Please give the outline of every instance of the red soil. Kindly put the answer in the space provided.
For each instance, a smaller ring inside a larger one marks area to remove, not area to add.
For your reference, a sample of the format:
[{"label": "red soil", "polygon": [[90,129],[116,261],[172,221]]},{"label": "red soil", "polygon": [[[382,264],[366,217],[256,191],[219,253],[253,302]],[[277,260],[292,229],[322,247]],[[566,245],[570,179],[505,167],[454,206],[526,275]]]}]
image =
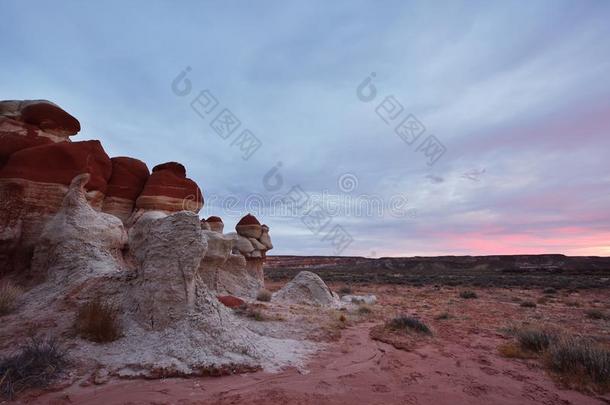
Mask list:
[{"label": "red soil", "polygon": [[[370,286],[358,293],[376,293],[380,299],[367,321],[351,324],[336,341],[327,345],[308,362],[305,372],[289,369],[276,374],[262,372],[213,378],[117,381],[113,380],[101,386],[73,386],[61,392],[30,398],[38,403],[129,404],[159,403],[168,404],[339,404],[351,403],[374,404],[410,404],[459,405],[516,404],[581,405],[610,403],[610,395],[586,394],[563,388],[554,381],[536,360],[520,360],[501,357],[496,349],[508,339],[498,332],[500,328],[514,322],[550,322],[589,334],[603,332],[603,323],[586,320],[582,315],[584,308],[567,305],[574,300],[598,306],[608,296],[605,291],[587,292],[575,295],[562,292],[534,309],[520,307],[514,298],[533,299],[542,295],[537,290],[478,289],[479,299],[465,300],[458,298],[459,289],[445,288],[440,289],[387,286]],[[369,331],[389,317],[405,312],[416,314],[432,327],[434,336],[412,340],[409,350],[398,350],[392,345],[371,339]],[[449,319],[435,321],[435,314],[447,310],[452,314]],[[267,286],[273,290],[280,285]]]}]

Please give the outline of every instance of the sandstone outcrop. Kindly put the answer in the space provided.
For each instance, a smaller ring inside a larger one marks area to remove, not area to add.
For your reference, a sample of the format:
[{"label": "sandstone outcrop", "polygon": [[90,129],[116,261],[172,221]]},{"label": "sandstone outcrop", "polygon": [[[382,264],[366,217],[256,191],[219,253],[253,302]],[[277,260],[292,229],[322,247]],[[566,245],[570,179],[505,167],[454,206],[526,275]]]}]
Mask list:
[{"label": "sandstone outcrop", "polygon": [[329,307],[338,305],[338,298],[320,277],[314,273],[307,271],[301,271],[296,277],[278,291],[272,295],[272,301],[284,302],[287,303]]},{"label": "sandstone outcrop", "polygon": [[80,125],[79,121],[55,104],[46,100],[8,100],[6,101],[0,101],[0,132],[5,131],[21,135],[46,137],[55,142],[67,140],[69,136],[74,135],[80,131]]},{"label": "sandstone outcrop", "polygon": [[137,305],[137,317],[142,326],[155,330],[161,330],[182,319],[185,313],[193,309],[195,300],[195,279],[200,262],[208,247],[207,240],[202,237],[199,219],[196,214],[184,211],[165,216],[143,215],[129,231],[129,249],[136,260],[139,271],[137,285],[132,292]]},{"label": "sandstone outcrop", "polygon": [[147,180],[143,190],[136,201],[136,208],[140,210],[156,210],[170,213],[185,210],[197,213],[202,208],[204,203],[203,196],[199,187],[194,181],[186,177],[186,170],[184,166],[179,163],[173,162],[167,162],[154,167],[150,176]]},{"label": "sandstone outcrop", "polygon": [[257,218],[250,214],[246,214],[237,224],[235,228],[236,232],[240,235],[248,238],[252,238],[257,239],[261,237],[262,231],[262,227],[260,223]]},{"label": "sandstone outcrop", "polygon": [[221,233],[223,233],[224,228],[224,224],[221,218],[217,216],[211,216],[206,219],[206,222],[209,224],[210,230]]},{"label": "sandstone outcrop", "polygon": [[0,189],[2,209],[0,215],[0,237],[2,241],[0,248],[0,266],[7,271],[22,271],[28,268],[33,250],[46,222],[59,210],[70,183],[74,177],[82,173],[89,173],[90,177],[86,186],[87,198],[92,206],[100,209],[112,169],[110,160],[98,141],[86,141],[84,142],[60,142],[22,149],[12,154],[0,171]]},{"label": "sandstone outcrop", "polygon": [[223,234],[223,222],[218,216],[200,220],[197,214],[204,205],[200,187],[186,176],[186,168],[175,161],[154,166],[151,174],[144,162],[128,157],[109,158],[99,141],[72,142],[69,138],[80,130],[79,121],[51,102],[36,100],[0,102],[0,273],[10,272],[31,288],[26,294],[20,316],[11,327],[25,323],[53,329],[56,334],[72,339],[73,321],[80,305],[101,298],[120,309],[120,319],[126,330],[116,343],[98,345],[80,340],[73,347],[74,354],[111,368],[118,376],[202,374],[211,368],[235,365],[256,367],[263,361],[279,364],[294,355],[294,342],[263,337],[246,328],[230,308],[254,298],[264,284],[263,266],[266,251],[272,247],[268,228],[251,215],[244,217],[236,227],[237,233]]},{"label": "sandstone outcrop", "polygon": [[126,157],[111,157],[112,169],[112,174],[108,182],[107,189],[102,209],[103,211],[116,216],[126,223],[132,214],[135,207],[135,202],[142,191],[150,173],[145,163],[137,159]]},{"label": "sandstone outcrop", "polygon": [[42,233],[37,242],[32,263],[32,273],[39,279],[43,280],[48,278],[66,283],[68,278],[91,277],[116,273],[120,270],[123,262],[121,251],[127,241],[127,234],[120,220],[113,215],[97,212],[91,207],[86,198],[85,184],[89,181],[90,175],[86,173],[75,177],[71,183],[68,191],[63,200],[61,208],[46,224]]}]

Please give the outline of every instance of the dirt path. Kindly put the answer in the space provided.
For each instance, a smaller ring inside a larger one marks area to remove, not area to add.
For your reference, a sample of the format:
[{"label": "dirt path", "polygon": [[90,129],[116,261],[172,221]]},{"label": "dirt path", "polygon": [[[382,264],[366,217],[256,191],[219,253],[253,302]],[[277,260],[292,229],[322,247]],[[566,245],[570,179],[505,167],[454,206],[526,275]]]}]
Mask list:
[{"label": "dirt path", "polygon": [[313,358],[308,367],[309,372],[304,375],[293,369],[276,374],[258,373],[217,378],[117,381],[95,387],[72,387],[60,392],[32,399],[30,403],[77,404],[264,404],[338,404],[351,403],[374,404],[469,404],[516,404],[581,405],[610,403],[610,397],[596,399],[577,392],[558,389],[545,373],[533,364],[500,358],[495,352],[500,337],[492,335],[476,335],[465,344],[448,342],[429,344],[411,352],[400,351],[387,344],[369,339],[369,331],[373,324],[365,323],[346,329],[341,339]]}]

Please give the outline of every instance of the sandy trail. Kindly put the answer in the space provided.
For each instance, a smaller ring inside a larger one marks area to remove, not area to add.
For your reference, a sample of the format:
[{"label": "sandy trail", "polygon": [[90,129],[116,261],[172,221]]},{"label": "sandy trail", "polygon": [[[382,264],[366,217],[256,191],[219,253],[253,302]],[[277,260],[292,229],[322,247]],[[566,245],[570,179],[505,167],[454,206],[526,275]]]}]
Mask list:
[{"label": "sandy trail", "polygon": [[257,373],[216,378],[117,381],[96,387],[71,387],[63,391],[29,399],[31,403],[74,404],[276,404],[336,404],[353,403],[376,404],[433,404],[437,405],[476,404],[576,404],[581,405],[610,403],[610,397],[594,398],[575,391],[561,389],[533,362],[510,360],[499,357],[494,349],[503,340],[493,333],[481,333],[470,336],[467,342],[447,341],[427,344],[410,352],[399,350],[390,345],[369,339],[369,331],[374,323],[363,323],[344,330],[342,338],[312,358],[305,375],[292,368],[276,374]]}]

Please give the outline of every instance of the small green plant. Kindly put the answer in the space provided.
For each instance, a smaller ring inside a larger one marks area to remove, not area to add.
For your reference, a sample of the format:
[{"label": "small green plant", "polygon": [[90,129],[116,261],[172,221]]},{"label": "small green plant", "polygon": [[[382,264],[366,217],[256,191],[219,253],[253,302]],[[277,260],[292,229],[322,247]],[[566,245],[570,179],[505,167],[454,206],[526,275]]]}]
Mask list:
[{"label": "small green plant", "polygon": [[410,316],[404,315],[396,317],[386,323],[386,327],[393,330],[398,331],[403,331],[407,332],[411,331],[422,334],[431,335],[432,333],[429,327],[423,322],[417,318]]},{"label": "small green plant", "polygon": [[478,298],[478,296],[474,291],[470,290],[465,290],[460,292],[459,296],[464,299],[473,299]]},{"label": "small green plant", "polygon": [[122,331],[120,320],[119,308],[115,305],[101,301],[101,299],[97,298],[86,303],[79,308],[76,321],[76,328],[79,335],[86,339],[99,343],[110,342],[120,338]]},{"label": "small green plant", "polygon": [[68,363],[65,351],[61,349],[55,338],[43,339],[32,337],[21,347],[18,353],[10,357],[0,359],[0,395],[11,400],[15,395],[28,388],[44,388],[63,372]]},{"label": "small green plant", "polygon": [[536,303],[535,303],[531,301],[524,301],[520,303],[520,306],[526,308],[535,308],[537,306]]},{"label": "small green plant", "polygon": [[0,316],[5,315],[13,311],[16,307],[17,302],[18,298],[22,295],[21,289],[15,286],[9,281],[0,282]]},{"label": "small green plant", "polygon": [[256,298],[258,299],[256,300],[263,302],[267,302],[271,301],[272,294],[271,293],[271,292],[265,289],[261,289],[258,293]]}]

